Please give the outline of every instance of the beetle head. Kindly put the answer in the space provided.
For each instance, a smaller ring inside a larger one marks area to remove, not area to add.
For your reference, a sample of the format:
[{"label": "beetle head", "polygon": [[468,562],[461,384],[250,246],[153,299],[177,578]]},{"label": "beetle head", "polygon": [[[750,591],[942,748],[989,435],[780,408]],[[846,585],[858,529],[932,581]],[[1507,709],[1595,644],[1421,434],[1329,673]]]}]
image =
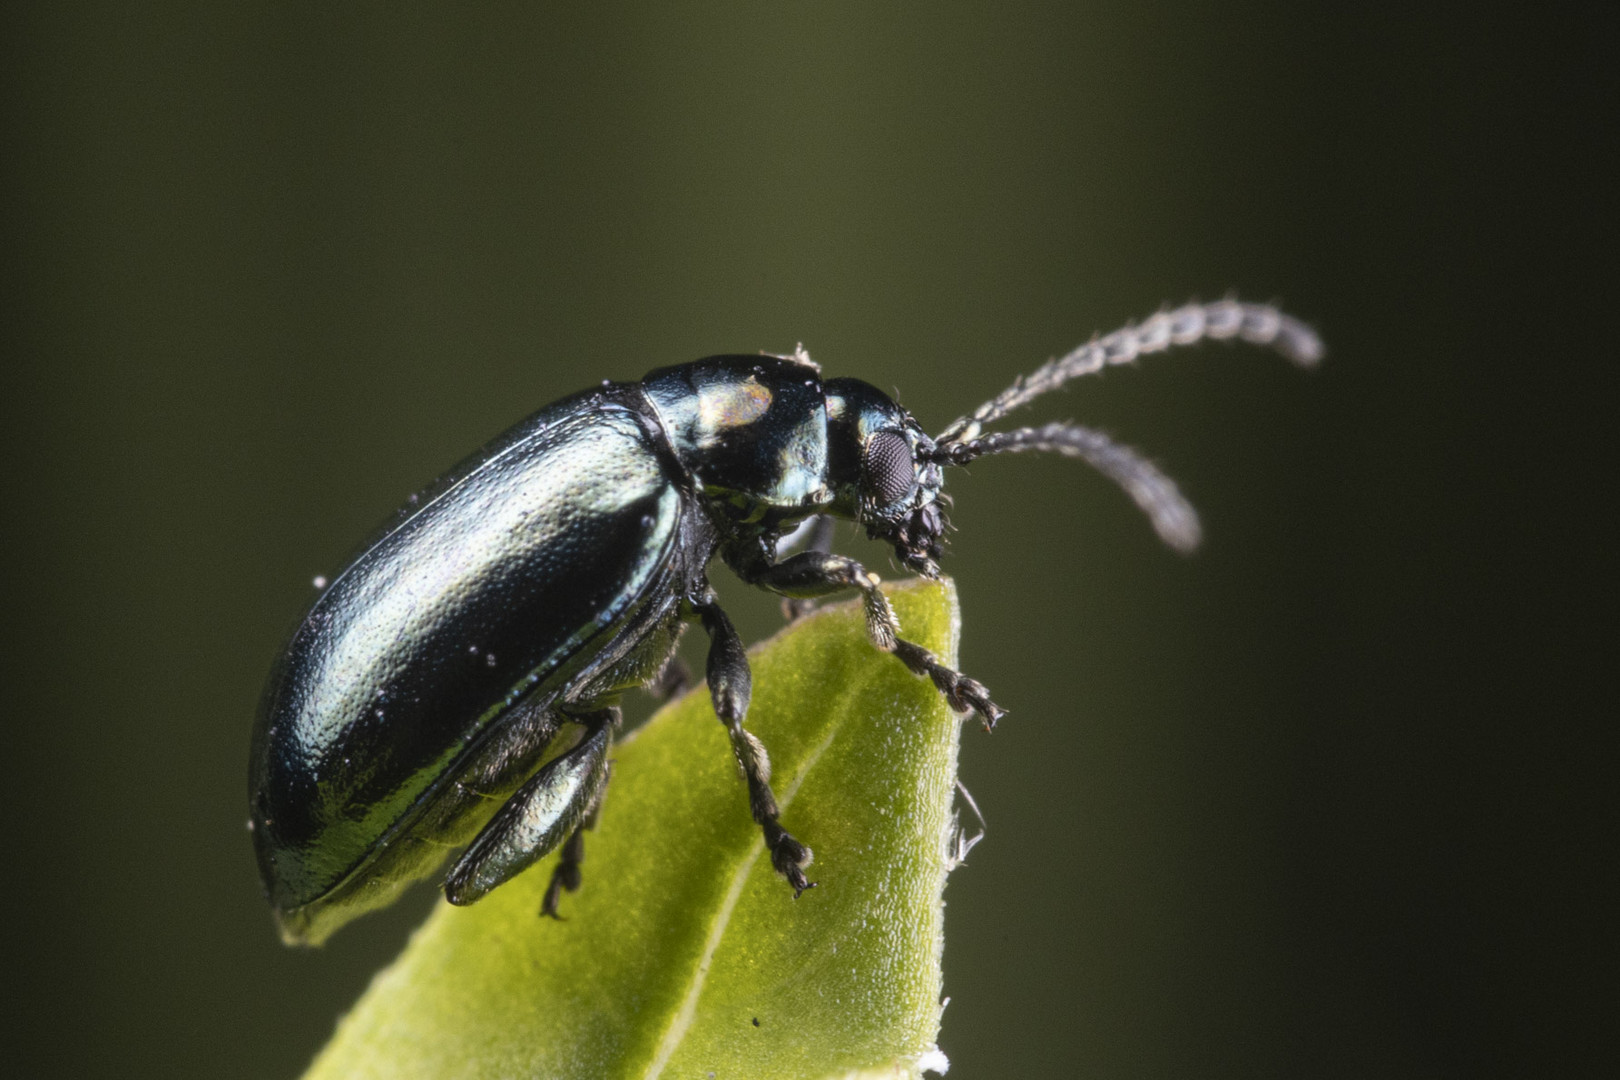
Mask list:
[{"label": "beetle head", "polygon": [[830,510],[865,524],[870,535],[892,543],[899,559],[914,572],[936,577],[949,499],[941,491],[943,466],[962,466],[989,454],[1047,451],[1083,460],[1122,487],[1147,515],[1162,539],[1178,551],[1191,552],[1200,541],[1199,517],[1172,481],[1150,461],[1100,431],[1066,422],[995,432],[988,425],[1072,380],[1153,353],[1202,341],[1239,339],[1273,349],[1298,366],[1310,368],[1320,360],[1324,347],[1312,328],[1271,306],[1226,300],[1161,311],[1147,320],[1093,340],[1048,362],[930,439],[899,404],[869,384],[853,379],[827,380],[829,475],[836,493]]},{"label": "beetle head", "polygon": [[864,524],[869,536],[892,544],[897,558],[910,570],[928,577],[938,577],[943,535],[948,525],[941,463],[935,459],[934,443],[905,409],[883,392],[861,380],[844,378],[825,382],[828,417],[828,473],[835,494],[834,511]]}]

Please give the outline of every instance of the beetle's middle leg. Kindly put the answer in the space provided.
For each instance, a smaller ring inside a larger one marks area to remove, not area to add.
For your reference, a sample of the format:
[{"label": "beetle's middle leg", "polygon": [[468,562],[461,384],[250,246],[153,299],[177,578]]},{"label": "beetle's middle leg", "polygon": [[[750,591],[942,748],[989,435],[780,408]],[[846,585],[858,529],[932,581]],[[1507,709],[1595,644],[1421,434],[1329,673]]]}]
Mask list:
[{"label": "beetle's middle leg", "polygon": [[778,821],[780,810],[769,785],[770,761],[762,743],[742,726],[751,697],[751,673],[742,640],[709,589],[704,594],[691,600],[692,607],[700,616],[711,641],[706,664],[706,674],[716,714],[728,730],[733,752],[748,786],[752,817],[762,829],[773,867],[793,886],[796,897],[815,885],[807,879],[802,869],[811,862],[812,851],[787,832]]},{"label": "beetle's middle leg", "polygon": [[686,663],[677,655],[673,655],[656,677],[642,688],[661,704],[682,694],[693,686],[695,682],[694,675]]},{"label": "beetle's middle leg", "polygon": [[891,652],[915,674],[929,678],[958,712],[976,711],[988,731],[1007,713],[992,701],[985,685],[943,664],[929,650],[898,637],[899,624],[880,589],[878,577],[847,556],[817,552],[804,552],[772,565],[761,556],[744,557],[730,563],[745,581],[789,597],[817,597],[846,588],[859,588],[864,596],[869,636],[877,647]]}]

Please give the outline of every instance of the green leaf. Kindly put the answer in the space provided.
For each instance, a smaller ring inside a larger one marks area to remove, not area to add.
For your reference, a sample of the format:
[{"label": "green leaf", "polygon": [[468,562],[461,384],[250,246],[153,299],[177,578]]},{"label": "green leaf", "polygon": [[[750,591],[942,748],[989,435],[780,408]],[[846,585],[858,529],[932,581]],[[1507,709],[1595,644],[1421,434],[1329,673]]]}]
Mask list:
[{"label": "green leaf", "polygon": [[[784,825],[816,851],[809,875],[819,886],[798,898],[771,868],[723,733],[702,687],[663,710],[616,747],[613,777],[597,829],[588,835],[583,889],[564,898],[564,923],[536,916],[555,855],[468,909],[440,905],[393,964],[378,976],[313,1065],[309,1078],[416,1077],[744,1078],[913,1076],[943,1060],[934,1046],[941,1016],[942,891],[950,860],[959,722],[932,685],[868,643],[857,604],[820,610],[752,652],[754,696],[747,724],[769,747]],[[955,591],[949,583],[906,582],[888,590],[908,637],[954,663],[958,621]]]}]

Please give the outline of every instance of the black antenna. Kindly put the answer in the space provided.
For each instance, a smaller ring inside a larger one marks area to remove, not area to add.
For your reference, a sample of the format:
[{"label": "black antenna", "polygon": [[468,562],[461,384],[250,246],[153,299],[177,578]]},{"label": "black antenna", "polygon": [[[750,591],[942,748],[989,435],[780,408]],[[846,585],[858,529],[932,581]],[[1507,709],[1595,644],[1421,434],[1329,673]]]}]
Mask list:
[{"label": "black antenna", "polygon": [[1169,477],[1131,448],[1115,442],[1104,433],[1078,425],[1055,423],[1039,428],[1025,428],[995,433],[938,449],[930,456],[943,463],[961,465],[978,457],[1003,452],[1047,451],[1084,460],[1124,489],[1149,518],[1155,530],[1164,542],[1181,553],[1192,553],[1201,541],[1201,525],[1196,511]]},{"label": "black antenna", "polygon": [[1172,480],[1141,455],[1094,429],[1063,423],[983,435],[984,427],[1071,380],[1151,354],[1206,340],[1240,340],[1271,348],[1300,367],[1314,367],[1325,353],[1321,340],[1309,326],[1270,305],[1246,303],[1230,298],[1210,304],[1193,303],[1154,315],[1139,325],[1130,325],[1093,340],[1015,380],[1008,389],[950,425],[923,456],[942,464],[963,465],[979,457],[1002,452],[1046,451],[1083,459],[1122,487],[1149,517],[1156,532],[1170,547],[1185,554],[1196,549],[1202,536],[1198,515]]},{"label": "black antenna", "polygon": [[941,449],[977,438],[987,425],[1073,379],[1098,372],[1109,366],[1132,362],[1140,356],[1208,340],[1240,339],[1253,344],[1270,347],[1300,367],[1315,367],[1325,351],[1320,339],[1309,326],[1270,305],[1244,303],[1231,298],[1208,304],[1193,303],[1152,316],[1139,325],[1129,325],[1083,345],[1064,356],[1052,360],[1029,375],[1019,377],[1008,389],[952,424],[934,441]]}]

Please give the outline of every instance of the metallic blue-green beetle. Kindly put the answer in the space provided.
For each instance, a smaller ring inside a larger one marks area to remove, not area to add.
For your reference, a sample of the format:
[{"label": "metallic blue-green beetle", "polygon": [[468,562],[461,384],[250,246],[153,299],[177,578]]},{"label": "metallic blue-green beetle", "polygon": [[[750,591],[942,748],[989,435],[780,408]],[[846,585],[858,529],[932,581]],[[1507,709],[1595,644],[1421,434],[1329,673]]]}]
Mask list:
[{"label": "metallic blue-green beetle", "polygon": [[[254,733],[250,774],[251,825],[261,873],[285,941],[317,945],[351,918],[390,902],[407,883],[433,873],[450,849],[466,846],[443,883],[452,904],[475,901],[562,844],[542,911],[555,916],[561,891],[579,887],[583,835],[603,794],[621,693],[658,682],[687,623],[700,620],[711,638],[706,675],[717,714],[726,726],[775,869],[800,893],[811,853],[779,824],[765,749],[743,726],[751,690],[744,648],[705,577],[716,554],[746,582],[800,601],[851,588],[863,593],[870,639],[938,687],[956,709],[976,711],[989,727],[1003,714],[983,687],[903,638],[873,573],[828,549],[830,517],[858,521],[911,571],[935,577],[944,529],[942,468],[1001,451],[1047,450],[1082,458],[1125,486],[1169,544],[1185,550],[1198,543],[1198,521],[1171,481],[1134,453],[1089,429],[1063,423],[985,435],[984,426],[1071,378],[1202,338],[1239,338],[1275,348],[1302,365],[1316,361],[1321,347],[1310,329],[1272,308],[1229,301],[1164,312],[1057,358],[933,439],[889,396],[858,379],[823,379],[807,356],[722,356],[653,371],[638,383],[607,383],[548,406],[502,435],[410,503],[321,593],[300,623],[270,677]],[[566,724],[581,730],[577,743],[540,767],[547,748]],[[789,556],[791,532],[809,524],[809,549]]]}]

